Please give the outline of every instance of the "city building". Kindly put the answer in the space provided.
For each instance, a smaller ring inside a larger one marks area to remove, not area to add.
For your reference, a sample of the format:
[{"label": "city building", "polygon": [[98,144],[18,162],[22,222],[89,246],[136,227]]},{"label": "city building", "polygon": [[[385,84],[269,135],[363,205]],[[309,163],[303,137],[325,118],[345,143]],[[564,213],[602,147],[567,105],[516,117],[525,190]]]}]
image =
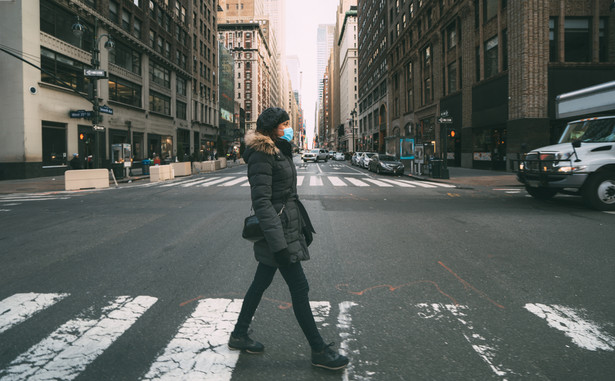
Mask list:
[{"label": "city building", "polygon": [[324,77],[331,53],[335,34],[335,24],[319,24],[317,31],[317,60],[316,65],[317,90],[318,98],[316,108],[316,120],[315,134],[316,144],[325,144],[324,126],[323,125],[325,116],[324,115],[323,93],[324,87]]},{"label": "city building", "polygon": [[86,160],[86,167],[108,167],[124,158],[117,157],[114,144],[130,144],[133,166],[139,166],[142,159],[159,156],[164,162],[202,154],[202,148],[215,139],[218,133],[216,45],[210,34],[216,30],[216,14],[210,2],[182,0],[123,0],[91,1],[32,0],[0,3],[0,80],[2,84],[0,110],[4,120],[0,135],[0,179],[58,175],[64,172],[73,153]]},{"label": "city building", "polygon": [[358,131],[353,131],[354,123],[353,110],[356,114],[358,103],[358,60],[357,37],[357,11],[356,6],[350,6],[348,10],[344,12],[344,18],[341,25],[337,42],[339,55],[339,119],[337,122],[339,126],[337,133],[338,142],[338,150],[345,152],[354,152],[356,149],[356,138],[358,138]]},{"label": "city building", "polygon": [[[615,79],[615,8],[610,0],[547,0],[521,1],[493,0],[460,0],[456,1],[400,0],[387,2],[388,21],[387,33],[376,45],[388,46],[386,59],[389,107],[379,114],[386,123],[386,146],[379,146],[379,150],[410,157],[414,151],[447,159],[449,165],[500,170],[510,169],[513,161],[528,150],[556,142],[567,120],[556,120],[554,107],[556,95]],[[365,73],[371,61],[370,53],[361,51],[363,30],[369,35],[370,24],[362,24],[361,10],[370,11],[359,2],[360,55],[367,59],[360,62],[359,73]],[[372,92],[364,92],[359,88],[363,111],[373,98]],[[400,139],[407,140],[413,147],[406,153],[400,152]]]},{"label": "city building", "polygon": [[[358,71],[359,77],[358,81],[359,87],[358,128],[360,138],[358,151],[385,151],[384,144],[387,132],[388,97],[387,76],[387,54],[389,47],[389,42],[387,38],[388,23],[387,18],[387,7],[396,2],[377,0],[359,0],[357,5],[358,25],[358,56],[359,63]],[[404,7],[408,7],[415,0],[408,0],[404,2]],[[419,0],[423,3],[427,0]]]}]

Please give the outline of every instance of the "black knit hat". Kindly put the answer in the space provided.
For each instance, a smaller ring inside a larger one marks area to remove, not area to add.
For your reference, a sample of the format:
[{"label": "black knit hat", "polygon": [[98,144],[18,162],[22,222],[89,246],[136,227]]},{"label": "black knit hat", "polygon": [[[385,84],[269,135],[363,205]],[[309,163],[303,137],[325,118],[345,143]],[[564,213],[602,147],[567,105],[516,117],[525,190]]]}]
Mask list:
[{"label": "black knit hat", "polygon": [[288,113],[284,109],[276,107],[272,107],[264,110],[260,115],[257,120],[257,130],[265,132],[270,131],[278,127],[278,125],[290,119]]}]

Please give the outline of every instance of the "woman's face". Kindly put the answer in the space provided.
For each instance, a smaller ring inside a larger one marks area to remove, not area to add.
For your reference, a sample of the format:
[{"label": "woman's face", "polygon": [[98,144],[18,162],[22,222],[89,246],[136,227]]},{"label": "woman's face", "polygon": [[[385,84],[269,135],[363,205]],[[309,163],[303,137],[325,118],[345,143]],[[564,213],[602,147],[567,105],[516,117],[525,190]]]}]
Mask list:
[{"label": "woman's face", "polygon": [[278,137],[282,137],[284,134],[284,129],[288,128],[290,125],[290,120],[288,120],[278,125],[276,132]]}]

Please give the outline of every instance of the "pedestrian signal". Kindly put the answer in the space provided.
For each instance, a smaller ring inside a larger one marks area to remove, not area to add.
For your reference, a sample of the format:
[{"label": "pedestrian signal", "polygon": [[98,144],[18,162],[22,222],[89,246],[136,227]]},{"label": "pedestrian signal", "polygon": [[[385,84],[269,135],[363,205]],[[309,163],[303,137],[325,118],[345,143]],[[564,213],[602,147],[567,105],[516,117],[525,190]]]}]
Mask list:
[{"label": "pedestrian signal", "polygon": [[449,129],[449,137],[454,138],[456,137],[456,131],[455,129],[451,129],[450,131]]},{"label": "pedestrian signal", "polygon": [[85,135],[84,133],[80,133],[79,135],[79,139],[80,141],[84,141],[85,139]]}]

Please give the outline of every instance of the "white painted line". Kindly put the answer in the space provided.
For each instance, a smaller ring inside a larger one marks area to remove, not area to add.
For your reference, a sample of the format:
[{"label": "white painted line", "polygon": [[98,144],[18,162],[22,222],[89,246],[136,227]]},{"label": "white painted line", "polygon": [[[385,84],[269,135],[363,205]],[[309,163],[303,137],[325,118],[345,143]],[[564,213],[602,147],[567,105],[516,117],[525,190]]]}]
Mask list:
[{"label": "white painted line", "polygon": [[548,305],[537,303],[528,303],[523,307],[537,316],[545,320],[549,326],[563,332],[565,336],[571,338],[572,342],[581,348],[593,351],[602,350],[607,351],[611,351],[615,350],[615,338],[606,333],[601,331],[601,327],[597,323],[584,319],[579,315],[585,311],[580,310],[576,311],[569,307],[557,305]]},{"label": "white painted line", "polygon": [[399,181],[387,179],[381,179],[381,181],[385,181],[385,182],[389,183],[402,187],[410,187],[414,188],[416,186]]},{"label": "white painted line", "polygon": [[611,214],[615,214],[615,211],[604,211],[604,213]]},{"label": "white painted line", "polygon": [[522,192],[520,191],[507,191],[504,193],[511,194],[518,194]]},{"label": "white painted line", "polygon": [[250,185],[249,181],[246,181],[245,183],[240,186],[242,187],[249,187]]},{"label": "white painted line", "polygon": [[456,185],[446,184],[448,183],[431,182],[427,182],[431,185],[433,185],[437,187],[450,188],[456,188]]},{"label": "white painted line", "polygon": [[360,187],[366,187],[370,185],[368,184],[355,178],[349,177],[345,177],[344,179],[350,182],[354,185]]},{"label": "white painted line", "polygon": [[517,191],[517,192],[521,190],[520,188],[493,188],[494,191]]},{"label": "white painted line", "polygon": [[190,187],[212,181],[216,179],[218,179],[221,177],[210,177],[212,178],[203,179],[190,183],[180,185],[183,187]]},{"label": "white painted line", "polygon": [[330,314],[331,306],[328,301],[310,301],[310,305],[314,318],[315,322],[322,327],[328,326],[326,320]]},{"label": "white painted line", "polygon": [[4,199],[0,199],[0,202],[4,203],[7,202],[20,202],[38,201],[55,200],[60,199],[65,200],[70,198],[68,197],[43,197],[39,198],[14,198],[8,199],[10,198]]},{"label": "white painted line", "polygon": [[311,176],[309,185],[312,186],[322,186],[323,184],[322,179],[318,176]]},{"label": "white painted line", "polygon": [[190,179],[188,180],[176,181],[162,185],[160,186],[163,187],[168,187],[182,185],[193,183],[201,180],[199,179]]},{"label": "white painted line", "polygon": [[297,186],[301,186],[303,182],[304,178],[304,176],[297,176]]},{"label": "white painted line", "polygon": [[501,342],[499,338],[488,339],[479,333],[472,322],[468,319],[466,314],[467,306],[450,304],[445,305],[437,303],[430,304],[422,303],[416,306],[422,310],[418,315],[425,319],[429,319],[440,320],[449,318],[442,311],[448,311],[452,316],[461,326],[461,332],[466,341],[472,346],[472,348],[497,376],[504,377],[512,375],[517,375],[512,370],[504,367],[501,356],[498,355],[498,350],[497,343]]},{"label": "white painted line", "polygon": [[339,304],[339,312],[337,320],[337,327],[341,338],[340,347],[340,353],[349,357],[350,363],[344,371],[343,380],[362,380],[367,381],[372,379],[370,376],[371,372],[361,375],[356,375],[355,362],[360,363],[360,353],[359,346],[356,339],[356,333],[354,328],[352,325],[352,318],[350,314],[351,308],[358,305],[357,303],[349,301],[344,301]]},{"label": "white painted line", "polygon": [[131,297],[121,296],[101,310],[101,316],[94,318],[89,315],[93,313],[89,310],[83,312],[81,316],[64,324],[49,336],[12,361],[7,368],[0,370],[0,379],[15,380],[72,380],[103,352],[121,335],[148,309],[156,302],[157,298],[146,296]]},{"label": "white painted line", "polygon": [[380,181],[378,180],[366,178],[365,180],[374,184],[380,187],[393,187],[392,185],[385,182]]},{"label": "white painted line", "polygon": [[339,177],[335,176],[328,176],[328,178],[334,186],[347,186],[347,184],[342,181]]},{"label": "white painted line", "polygon": [[398,180],[401,182],[408,184],[425,188],[436,188],[436,186],[431,183],[424,182],[420,181]]},{"label": "white painted line", "polygon": [[219,185],[217,186],[223,186],[227,187],[232,186],[237,184],[248,180],[247,176],[242,176],[242,177]]},{"label": "white painted line", "polygon": [[211,181],[203,184],[199,184],[198,187],[208,187],[212,185],[235,179],[235,177],[223,177],[225,178],[220,178],[216,180]]},{"label": "white painted line", "polygon": [[68,294],[55,294],[51,293],[47,294],[33,293],[19,293],[0,301],[0,333],[1,333],[22,322],[28,319],[37,313],[47,308],[70,295]]},{"label": "white painted line", "polygon": [[199,301],[196,309],[180,328],[178,333],[169,343],[162,354],[156,359],[142,380],[149,380],[231,380],[233,370],[238,360],[240,352],[229,349],[227,343],[241,309],[242,299],[204,299]]}]

